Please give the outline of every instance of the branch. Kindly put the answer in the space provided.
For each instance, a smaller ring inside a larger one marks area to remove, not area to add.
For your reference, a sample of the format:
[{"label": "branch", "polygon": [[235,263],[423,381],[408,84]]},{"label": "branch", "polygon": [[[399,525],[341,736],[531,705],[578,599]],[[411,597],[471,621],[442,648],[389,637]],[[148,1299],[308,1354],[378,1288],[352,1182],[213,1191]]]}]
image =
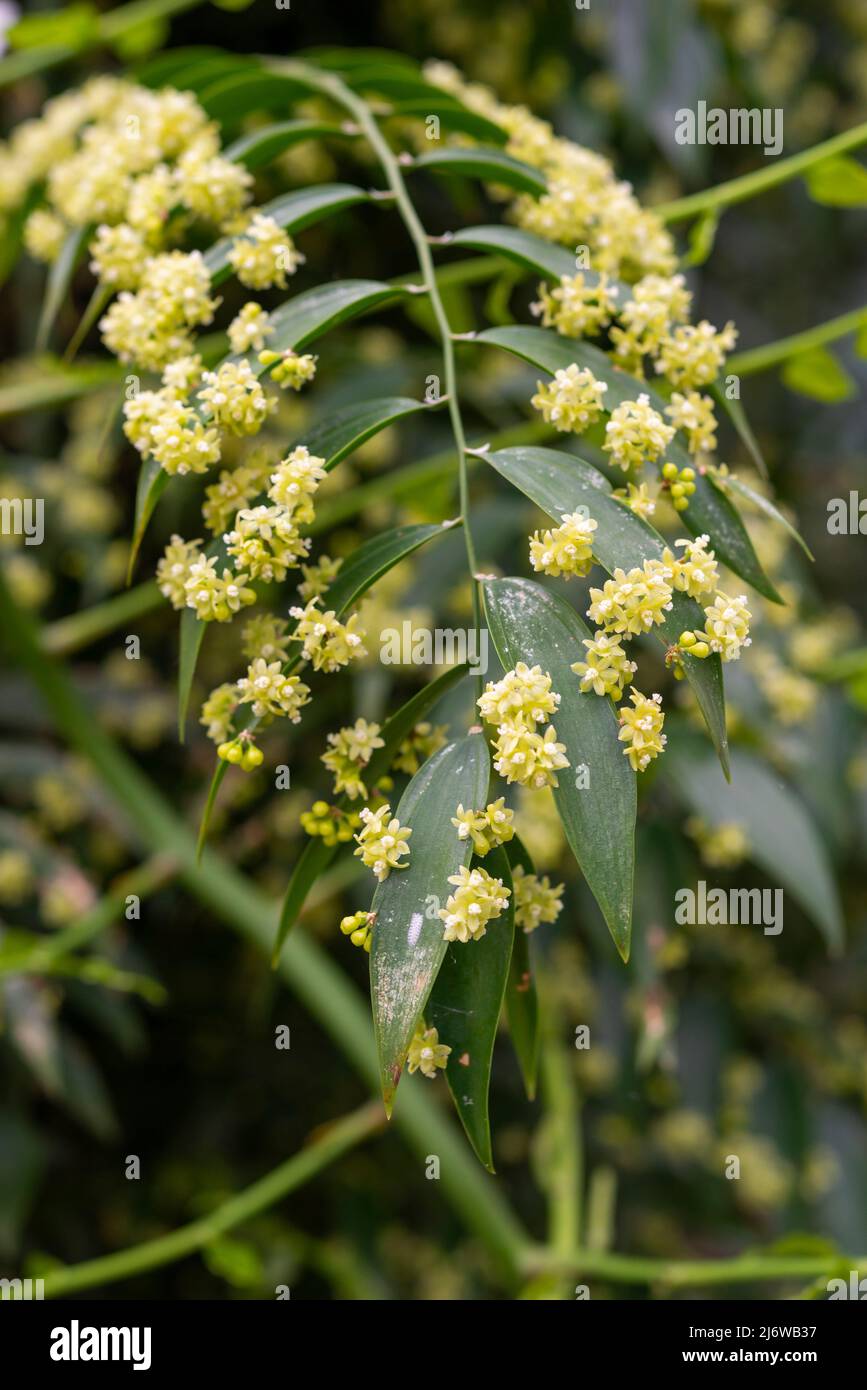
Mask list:
[{"label": "branch", "polygon": [[383,1127],[384,1119],[380,1105],[371,1103],[327,1127],[310,1145],[204,1217],[161,1237],[113,1254],[49,1273],[45,1278],[45,1295],[50,1298],[70,1295],[83,1289],[131,1278],[144,1272],[179,1260],[202,1248],[227,1231],[268,1209]]},{"label": "branch", "polygon": [[813,165],[867,143],[867,123],[862,123],[807,150],[750,173],[680,199],[655,206],[652,211],[665,222],[670,223],[684,220],[712,209],[723,208],[761,194],[768,189],[798,176]]},{"label": "branch", "polygon": [[738,353],[727,359],[725,366],[725,372],[743,376],[758,373],[788,360],[794,356],[851,334],[867,324],[867,305],[808,329],[774,342]]}]

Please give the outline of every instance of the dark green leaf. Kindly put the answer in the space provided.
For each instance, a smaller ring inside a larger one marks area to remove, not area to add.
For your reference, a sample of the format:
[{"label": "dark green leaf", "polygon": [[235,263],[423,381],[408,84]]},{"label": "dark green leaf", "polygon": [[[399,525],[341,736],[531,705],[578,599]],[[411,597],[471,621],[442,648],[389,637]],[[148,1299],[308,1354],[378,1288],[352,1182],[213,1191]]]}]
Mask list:
[{"label": "dark green leaf", "polygon": [[278,353],[290,348],[300,351],[320,336],[337,326],[399,297],[403,292],[401,288],[381,282],[365,280],[334,281],[304,292],[277,309],[271,317],[275,332],[267,345]]},{"label": "dark green leaf", "polygon": [[[530,947],[531,934],[516,926],[505,1000],[509,1030],[518,1059],[528,1099],[535,1099],[537,1083],[539,1047],[539,1005]],[[528,875],[535,873],[534,864],[526,848],[517,835],[507,845],[507,854],[512,871],[520,865]]]},{"label": "dark green leaf", "polygon": [[[409,783],[395,812],[402,826],[411,828],[409,868],[393,871],[374,893],[372,910],[376,915],[370,961],[372,1006],[384,1102],[390,1115],[407,1051],[446,952],[442,920],[433,913],[433,905],[444,906],[451,890],[447,879],[470,861],[472,844],[459,839],[451,821],[458,804],[475,807],[485,805],[490,775],[490,759],[484,737],[479,733],[449,744],[430,758]],[[480,943],[467,943],[468,950]]]},{"label": "dark green leaf", "polygon": [[78,227],[69,232],[57,258],[49,270],[45,294],[36,335],[36,350],[40,352],[46,350],[52,328],[69,289],[74,274],[92,233],[91,227]]},{"label": "dark green leaf", "polygon": [[[553,793],[566,837],[624,961],[629,957],[633,890],[636,781],[618,738],[618,719],[610,700],[581,692],[571,665],[585,653],[581,641],[592,634],[572,608],[563,600],[532,580],[491,578],[483,582],[485,608],[494,645],[506,670],[523,661],[547,671],[561,702],[553,723],[571,765],[559,774],[559,785]],[[588,786],[578,788],[576,770],[588,768]]]},{"label": "dark green leaf", "polygon": [[435,115],[446,130],[468,135],[478,140],[496,144],[504,144],[507,139],[507,132],[491,120],[465,107],[442,92],[439,97],[422,96],[396,102],[389,115],[398,118],[415,117],[424,120]]},{"label": "dark green leaf", "polygon": [[321,138],[352,138],[353,133],[342,126],[332,122],[298,119],[270,124],[241,137],[223,150],[223,157],[243,165],[250,170],[258,169],[276,158],[287,149],[300,142]]},{"label": "dark green leaf", "polygon": [[344,563],[326,595],[327,606],[341,616],[385,573],[435,536],[444,534],[455,522],[436,524],[416,524],[403,526],[374,535],[352,553]]},{"label": "dark green leaf", "polygon": [[776,506],[773,502],[749,486],[737,474],[729,474],[718,477],[718,484],[723,490],[730,488],[744,497],[771,519],[783,527],[798,544],[810,560],[814,560],[814,556],[798,530]]},{"label": "dark green leaf", "polygon": [[199,619],[193,609],[186,608],[181,612],[180,625],[178,690],[178,717],[179,741],[184,742],[186,720],[191,688],[196,666],[207,624]]},{"label": "dark green leaf", "polygon": [[456,147],[433,151],[418,156],[414,159],[412,167],[439,173],[469,176],[538,196],[546,191],[547,185],[544,178],[538,171],[495,148],[479,147],[462,148]]},{"label": "dark green leaf", "polygon": [[[593,545],[594,556],[610,574],[617,567],[627,570],[647,559],[661,559],[666,542],[649,524],[611,496],[609,484],[595,468],[579,458],[546,448],[531,447],[509,449],[486,455],[489,462],[503,476],[559,523],[564,515],[584,506],[597,524]],[[724,770],[729,767],[722,671],[719,656],[713,655],[701,660],[684,655],[683,664]],[[672,597],[672,610],[654,633],[666,645],[676,643],[683,630],[704,627],[704,612],[697,601],[677,591]]]},{"label": "dark green leaf", "polygon": [[127,582],[129,583],[146,529],[157,504],[169,481],[169,476],[155,459],[151,458],[144,461],[140,468],[136,494],[134,522],[127,573]]},{"label": "dark green leaf", "polygon": [[337,411],[305,433],[304,441],[311,454],[325,458],[329,470],[381,430],[413,414],[432,408],[432,404],[406,397],[386,397],[351,404]]},{"label": "dark green leaf", "polygon": [[741,401],[729,397],[725,389],[719,384],[715,383],[710,389],[710,393],[728,415],[735,429],[753,461],[761,477],[767,480],[769,475],[764,458]]},{"label": "dark green leaf", "polygon": [[[467,673],[467,666],[458,666],[447,670],[407,701],[383,726],[380,732],[384,746],[375,751],[366,770],[371,787],[386,774],[400,746],[417,723],[421,721],[438,700]],[[275,965],[286,937],[297,919],[312,885],[336,855],[338,846],[326,846],[320,838],[310,838],[294,867],[283,902],[273,958]],[[338,799],[336,804],[343,808],[351,804],[345,796]]]},{"label": "dark green leaf", "polygon": [[667,774],[673,792],[712,827],[735,822],[745,828],[749,845],[749,858],[766,872],[772,883],[791,893],[822,931],[830,949],[835,953],[843,948],[843,920],[836,884],[824,843],[812,819],[790,785],[749,753],[734,749],[732,756],[732,785],[723,784],[712,762],[679,756]]},{"label": "dark green leaf", "polygon": [[[501,255],[548,278],[558,280],[563,277],[576,275],[575,257],[562,247],[519,229],[503,225],[483,225],[458,230],[449,237],[448,245],[465,246]],[[599,277],[588,271],[584,271],[585,279],[588,283],[595,283]]]},{"label": "dark green leaf", "polygon": [[[517,326],[485,330],[467,341],[497,346],[551,374],[574,363],[590,369],[599,380],[607,383],[606,409],[610,410],[626,400],[635,400],[641,392],[648,396],[651,406],[662,413],[666,401],[645,382],[640,382],[618,368],[602,350],[588,343],[563,337],[549,330],[533,327]],[[714,485],[710,475],[696,475],[696,492],[679,518],[692,535],[708,533],[720,561],[773,602],[783,601],[764,572],[742,521],[729,499]],[[677,435],[666,451],[666,457],[682,468],[694,462]]]},{"label": "dark green leaf", "polygon": [[[330,215],[367,200],[368,196],[362,189],[346,184],[323,184],[284,195],[263,206],[260,211],[273,219],[291,235]],[[215,285],[220,283],[232,273],[228,257],[237,238],[226,235],[205,251],[204,259]]]},{"label": "dark green leaf", "polygon": [[235,123],[252,111],[284,111],[296,101],[307,98],[317,90],[299,79],[254,68],[220,77],[201,91],[199,95],[200,104],[211,118],[219,121]]},{"label": "dark green leaf", "polygon": [[501,881],[510,894],[508,908],[487,927],[484,937],[465,943],[449,943],[426,1008],[426,1023],[438,1029],[439,1041],[452,1049],[446,1065],[446,1079],[463,1127],[478,1158],[493,1173],[489,1109],[489,1089],[493,1051],[509,973],[514,934],[514,904],[509,863],[503,848],[495,848],[479,862],[485,871]]}]

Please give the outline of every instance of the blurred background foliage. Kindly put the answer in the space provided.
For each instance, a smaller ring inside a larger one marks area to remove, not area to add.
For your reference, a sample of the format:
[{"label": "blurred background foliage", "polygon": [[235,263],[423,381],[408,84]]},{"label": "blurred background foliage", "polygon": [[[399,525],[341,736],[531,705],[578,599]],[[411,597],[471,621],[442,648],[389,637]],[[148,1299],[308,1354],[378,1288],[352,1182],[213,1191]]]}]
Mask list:
[{"label": "blurred background foliage", "polygon": [[[864,359],[850,342],[835,348],[829,383],[804,396],[773,371],[745,379],[744,396],[778,496],[806,536],[815,565],[756,513],[749,525],[764,563],[791,603],[782,611],[755,599],[760,631],[747,660],[727,670],[731,729],[750,790],[730,808],[687,703],[670,716],[670,749],[640,802],[635,955],[621,965],[562,840],[548,792],[519,801],[523,833],[540,869],[567,883],[566,911],[534,937],[543,1009],[579,1103],[588,1225],[597,1243],[651,1256],[715,1257],[779,1239],[867,1250],[867,996],[864,852],[867,833],[867,669],[858,652],[864,605],[863,539],[828,535],[827,500],[864,487]],[[200,1215],[300,1147],[313,1127],[358,1105],[364,1091],[351,1067],[257,955],[152,863],[139,922],[123,919],[124,875],[138,863],[129,835],[85,761],[63,749],[22,674],[6,667],[0,680],[0,1273],[34,1273],[145,1239]],[[5,131],[87,73],[191,43],[277,54],[320,43],[393,47],[418,58],[439,57],[551,119],[561,133],[606,152],[649,204],[755,168],[754,149],[677,146],[672,111],[696,103],[783,107],[787,155],[867,117],[866,1],[612,0],[579,11],[555,0],[386,0],[380,7],[255,4],[201,7],[140,27],[115,56],[87,50],[47,74],[24,77],[2,93]],[[53,648],[67,656],[91,710],[131,751],[191,825],[198,821],[213,763],[212,747],[191,719],[185,748],[175,727],[176,620],[162,606],[93,641],[79,641],[65,619],[124,590],[137,467],[120,433],[118,373],[65,407],[0,419],[0,493],[44,496],[48,542],[41,548],[4,547],[3,567],[18,600],[38,615]],[[186,1260],[95,1296],[185,1299],[271,1297],[277,1283],[303,1298],[487,1299],[507,1293],[489,1256],[467,1233],[396,1133],[375,1137],[288,1202]],[[818,207],[796,181],[724,214],[710,259],[689,273],[700,316],[738,323],[741,349],[774,340],[866,303],[865,211]],[[430,674],[370,662],[317,694],[299,735],[278,727],[265,740],[265,768],[226,780],[212,833],[221,853],[277,898],[304,840],[298,817],[328,786],[319,759],[327,731],[359,715],[378,719]],[[434,469],[395,498],[377,484],[391,471],[448,449],[446,421],[424,414],[379,435],[328,477],[316,521],[336,555],[386,525],[454,514],[452,468]],[[420,309],[408,333],[396,311],[328,338],[314,391],[282,403],[268,434],[283,441],[351,399],[394,393],[421,395],[436,355]],[[491,1112],[500,1185],[531,1229],[542,1234],[558,1136],[544,1103],[528,1104],[509,1045],[496,1051]],[[393,572],[368,601],[370,624],[466,621],[469,601],[460,537],[450,536]],[[375,212],[346,214],[299,238],[307,259],[300,288],[337,276],[391,276],[412,265],[400,228]],[[787,886],[784,932],[673,925],[674,890],[702,878],[723,886]],[[534,371],[467,352],[460,373],[475,442],[528,418]],[[9,350],[0,390],[52,377],[53,359],[32,357],[45,269],[24,258],[2,291],[2,333]],[[20,930],[52,937],[109,895],[118,899],[110,924],[79,957],[103,975],[18,974],[11,963]],[[487,565],[526,572],[524,536],[539,521],[530,504],[485,479],[474,503],[476,541]],[[368,887],[342,862],[316,887],[301,921],[366,991],[367,958],[337,933],[339,917],[368,903]],[[508,277],[448,292],[455,327],[526,317],[532,289]],[[340,174],[348,157],[331,143],[296,146],[263,181],[262,195]],[[196,496],[183,486],[167,493],[144,544],[136,579],[147,580],[170,533],[195,534]],[[459,185],[420,188],[421,214],[431,232],[485,217],[481,194]],[[790,862],[766,831],[779,822],[780,800],[797,806],[820,867]],[[196,677],[198,701],[235,666],[237,630],[212,631]],[[821,857],[831,864],[846,918],[846,952],[830,957],[820,927],[831,911]],[[56,342],[67,343],[90,294],[86,273],[59,317]],[[433,712],[437,725],[466,720],[463,688]],[[746,470],[743,446],[725,431],[721,457]],[[269,768],[289,762],[293,789],[274,792]],[[143,1180],[125,1180],[126,1155],[141,1156]],[[126,634],[141,636],[142,660],[125,659]],[[722,1176],[729,1153],[741,1157],[740,1182]],[[292,1026],[291,1050],[274,1048],[277,1025]],[[654,687],[676,696],[658,658]],[[592,1030],[589,1050],[572,1046],[581,1024]],[[594,1298],[619,1291],[594,1280]],[[357,486],[364,506],[346,509]]]}]

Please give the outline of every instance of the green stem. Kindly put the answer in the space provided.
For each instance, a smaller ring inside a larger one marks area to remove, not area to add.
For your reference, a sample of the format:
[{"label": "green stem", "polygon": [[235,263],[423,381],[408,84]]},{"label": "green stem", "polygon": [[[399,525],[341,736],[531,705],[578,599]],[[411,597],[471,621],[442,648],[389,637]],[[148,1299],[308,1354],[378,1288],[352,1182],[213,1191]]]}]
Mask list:
[{"label": "green stem", "polygon": [[155,609],[165,602],[155,581],[149,581],[81,612],[70,615],[49,625],[42,631],[41,639],[44,649],[54,655],[68,655],[104,637],[129,621]]},{"label": "green stem", "polygon": [[758,373],[786,361],[794,356],[851,334],[867,324],[867,305],[834,318],[814,327],[771,343],[741,352],[727,359],[725,372],[743,376]]},{"label": "green stem", "polygon": [[[460,510],[468,564],[472,584],[473,618],[476,629],[481,630],[481,605],[477,575],[478,565],[470,522],[467,447],[460,407],[452,330],[441,296],[427,234],[410,199],[398,160],[382,133],[367,103],[333,74],[324,74],[301,64],[289,63],[282,66],[286,72],[296,71],[310,84],[316,86],[352,114],[367,138],[378,159],[407,232],[415,248],[422,279],[438,326],[443,360],[445,390],[458,459]],[[482,685],[482,677],[478,675],[479,692]]]},{"label": "green stem", "polygon": [[528,1276],[550,1273],[566,1276],[593,1275],[609,1282],[640,1285],[663,1285],[669,1288],[699,1287],[768,1281],[799,1280],[830,1275],[841,1268],[867,1271],[867,1255],[855,1258],[840,1256],[776,1256],[759,1252],[718,1260],[664,1260],[623,1255],[582,1248],[565,1257],[544,1249],[528,1252],[523,1266]]},{"label": "green stem", "polygon": [[41,957],[50,959],[67,954],[86,944],[113,924],[124,909],[127,897],[132,894],[141,898],[149,895],[171,881],[177,874],[177,864],[170,855],[159,854],[121,877],[107,894],[88,912],[62,930],[42,940],[40,950]]},{"label": "green stem", "polygon": [[[152,854],[163,852],[176,858],[183,882],[201,903],[270,958],[279,916],[279,906],[243,875],[207,850],[198,863],[194,835],[140,769],[98,724],[64,672],[42,649],[30,617],[17,607],[0,568],[0,604],[4,612],[4,633],[41,693],[59,734],[90,761],[125,822],[132,826],[138,843]],[[413,1077],[405,1079],[393,1119],[422,1163],[433,1153],[441,1159],[442,1189],[469,1229],[475,1232],[502,1266],[510,1281],[516,1279],[519,1263],[529,1239],[492,1180],[480,1168],[455,1129]],[[279,972],[298,998],[346,1056],[372,1094],[379,1095],[379,1072],[368,1005],[326,953],[303,932],[292,933],[280,957]]]},{"label": "green stem", "polygon": [[758,195],[775,186],[798,176],[813,165],[846,152],[867,143],[867,121],[804,151],[750,173],[674,201],[658,205],[652,209],[663,221],[670,223],[684,220],[712,209],[726,207]]},{"label": "green stem", "polygon": [[380,1106],[370,1103],[352,1114],[330,1125],[320,1138],[207,1215],[166,1235],[115,1253],[50,1273],[45,1278],[45,1295],[50,1298],[68,1296],[87,1288],[120,1281],[177,1261],[201,1249],[226,1232],[272,1207],[382,1127],[384,1120]]},{"label": "green stem", "polygon": [[580,1102],[568,1058],[554,1029],[546,1029],[545,1045],[541,1054],[543,1091],[547,1112],[547,1140],[550,1146],[548,1170],[549,1222],[549,1244],[554,1255],[567,1256],[582,1243],[581,1199],[583,1178],[583,1165]]}]

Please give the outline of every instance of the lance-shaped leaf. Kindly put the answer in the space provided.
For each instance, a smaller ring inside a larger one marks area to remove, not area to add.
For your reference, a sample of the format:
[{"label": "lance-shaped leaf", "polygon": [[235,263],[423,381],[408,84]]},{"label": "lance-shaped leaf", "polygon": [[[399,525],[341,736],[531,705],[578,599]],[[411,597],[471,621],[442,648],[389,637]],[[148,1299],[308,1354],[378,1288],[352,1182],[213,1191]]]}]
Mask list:
[{"label": "lance-shaped leaf", "polygon": [[[336,183],[315,186],[284,195],[262,206],[260,211],[271,218],[288,233],[296,233],[328,216],[342,211],[351,206],[368,200],[369,195],[354,185]],[[221,284],[231,273],[229,255],[237,240],[235,236],[226,236],[214,243],[203,255],[214,285]]]},{"label": "lance-shaped leaf", "polygon": [[411,162],[414,169],[423,169],[440,174],[469,176],[500,185],[506,185],[519,191],[538,196],[545,192],[547,187],[545,179],[537,170],[498,149],[479,147],[451,147],[433,151],[418,156]]},{"label": "lance-shaped leaf", "polygon": [[[570,667],[585,655],[582,640],[592,634],[569,604],[533,580],[490,578],[483,582],[485,608],[494,645],[505,668],[512,669],[520,661],[539,666],[551,675],[552,687],[560,696],[560,705],[553,719],[558,741],[564,744],[570,765],[558,774],[559,785],[553,792],[566,837],[624,961],[629,958],[634,870],[634,839],[637,801],[636,780],[618,738],[619,725],[610,700],[580,691],[579,678]],[[587,775],[578,777],[579,769],[586,769]]]},{"label": "lance-shaped leaf", "polygon": [[88,226],[75,228],[68,233],[57,257],[50,268],[36,335],[36,350],[40,352],[46,349],[53,326],[67,293],[74,274],[93,230]]},{"label": "lance-shaped leaf", "polygon": [[181,612],[180,625],[178,688],[178,729],[180,742],[184,742],[186,720],[192,683],[207,624],[199,619],[194,609],[186,608]]},{"label": "lance-shaped leaf", "polygon": [[[400,746],[415,726],[452,687],[467,674],[468,666],[460,665],[447,670],[417,693],[389,718],[379,731],[384,746],[376,750],[366,768],[367,783],[372,786],[387,773]],[[294,867],[284,898],[273,957],[276,965],[285,938],[297,919],[311,887],[339,851],[337,846],[327,846],[319,836],[309,839]],[[342,810],[353,804],[343,795],[334,803]]]},{"label": "lance-shaped leaf", "polygon": [[465,107],[443,93],[438,97],[425,96],[396,101],[388,115],[398,118],[415,117],[426,121],[434,115],[446,130],[468,135],[478,140],[497,145],[503,145],[508,138],[505,130],[486,117]]},{"label": "lance-shaped leaf", "polygon": [[129,583],[144,535],[157,504],[169,481],[170,476],[155,459],[151,458],[142,462],[137,483],[133,528],[127,572],[127,583]]},{"label": "lance-shaped leaf", "polygon": [[[577,265],[574,255],[564,248],[535,235],[510,226],[493,224],[459,229],[447,237],[446,244],[466,247],[497,254],[553,280],[574,276],[580,271],[587,285],[598,285],[601,275]],[[608,278],[608,286],[619,290],[623,302],[628,296],[628,288]]]},{"label": "lance-shaped leaf", "polygon": [[[368,280],[334,281],[307,291],[281,305],[271,316],[274,333],[269,339],[268,348],[279,353],[291,349],[299,351],[330,330],[405,294],[401,287]],[[251,365],[259,376],[265,375],[270,369],[254,360]],[[237,357],[231,354],[224,361],[237,361]]]},{"label": "lance-shaped leaf", "polygon": [[[584,507],[597,526],[593,539],[593,555],[610,574],[618,567],[627,571],[647,559],[661,559],[666,542],[649,524],[612,496],[608,482],[592,465],[572,455],[541,447],[518,447],[485,455],[493,467],[559,524],[563,515]],[[724,770],[729,770],[722,668],[719,657],[714,654],[702,660],[683,654],[683,665]],[[683,630],[703,628],[706,620],[699,602],[677,591],[672,595],[672,609],[653,633],[666,645],[675,644]]]},{"label": "lance-shaped leaf", "polygon": [[[528,1099],[535,1099],[538,1071],[539,1039],[539,1006],[530,948],[531,934],[516,925],[505,999],[510,1036],[517,1055]],[[535,873],[534,864],[523,842],[515,835],[506,848],[512,875],[518,865],[528,874]]]},{"label": "lance-shaped leaf", "polygon": [[726,413],[762,477],[767,480],[769,475],[765,460],[742,403],[739,399],[730,398],[725,389],[718,382],[710,387],[710,394]]},{"label": "lance-shaped leaf", "polygon": [[222,123],[237,123],[244,116],[254,111],[282,111],[300,99],[305,99],[316,92],[316,88],[306,83],[299,77],[264,71],[258,67],[219,77],[199,93],[200,103],[210,117]]},{"label": "lance-shaped leaf", "polygon": [[325,598],[327,608],[334,609],[340,618],[383,574],[434,537],[442,534],[459,523],[458,519],[435,524],[412,524],[392,529],[372,537],[350,555],[327,591]]},{"label": "lance-shaped leaf", "polygon": [[796,542],[811,561],[815,558],[798,530],[770,499],[753,489],[736,474],[717,475],[718,486],[724,491],[730,489],[747,499],[753,506],[785,529]]},{"label": "lance-shaped leaf", "polygon": [[154,88],[170,85],[184,90],[197,91],[211,84],[219,78],[231,73],[250,70],[253,65],[249,58],[229,55],[224,50],[202,45],[173,49],[150,57],[136,72],[136,80],[146,86]]},{"label": "lance-shaped leaf", "polygon": [[254,170],[262,167],[296,144],[309,140],[325,138],[354,138],[357,132],[334,122],[298,119],[270,124],[241,137],[224,149],[223,158],[242,164],[249,170]]},{"label": "lance-shaped leaf", "polygon": [[398,396],[380,398],[368,401],[355,402],[335,412],[305,433],[304,442],[312,454],[326,459],[326,466],[330,469],[383,429],[411,415],[434,408],[443,402],[426,402]]},{"label": "lance-shaped leaf", "polygon": [[446,950],[443,923],[432,909],[444,905],[451,890],[448,879],[471,860],[472,843],[460,840],[451,822],[458,805],[484,806],[491,772],[486,741],[480,732],[447,745],[428,760],[410,782],[395,812],[402,826],[412,829],[408,868],[394,871],[377,887],[372,904],[375,920],[370,961],[372,1006],[384,1102],[390,1116],[396,1090],[416,1025],[423,1013]]},{"label": "lance-shaped leaf", "polygon": [[493,849],[478,863],[485,871],[502,882],[509,895],[508,907],[488,925],[484,937],[464,943],[449,943],[425,1012],[425,1022],[438,1030],[439,1042],[452,1048],[444,1073],[462,1124],[475,1153],[489,1171],[494,1172],[489,1115],[489,1087],[494,1046],[512,955],[514,932],[514,902],[509,861],[502,847]]},{"label": "lance-shaped leaf", "polygon": [[[591,344],[563,337],[552,331],[534,327],[514,326],[486,330],[465,341],[497,346],[551,374],[574,363],[590,369],[598,379],[606,383],[605,407],[608,412],[624,401],[634,400],[643,392],[655,410],[664,413],[666,401],[645,382],[641,382],[619,369],[604,352]],[[715,486],[711,477],[697,472],[696,489],[685,512],[679,514],[680,522],[694,535],[709,533],[719,560],[772,602],[783,602],[763,570],[741,518],[728,498]],[[664,455],[682,469],[694,462],[680,436],[676,435]]]},{"label": "lance-shaped leaf", "polygon": [[[745,828],[750,859],[764,870],[773,884],[778,884],[793,897],[820,928],[832,953],[838,953],[843,947],[843,920],[838,892],[826,848],[812,818],[789,783],[750,754],[736,749],[732,756],[732,785],[724,785],[712,761],[678,755],[666,773],[673,793],[712,827],[735,823]],[[780,916],[778,925],[784,926],[784,918]]]}]

